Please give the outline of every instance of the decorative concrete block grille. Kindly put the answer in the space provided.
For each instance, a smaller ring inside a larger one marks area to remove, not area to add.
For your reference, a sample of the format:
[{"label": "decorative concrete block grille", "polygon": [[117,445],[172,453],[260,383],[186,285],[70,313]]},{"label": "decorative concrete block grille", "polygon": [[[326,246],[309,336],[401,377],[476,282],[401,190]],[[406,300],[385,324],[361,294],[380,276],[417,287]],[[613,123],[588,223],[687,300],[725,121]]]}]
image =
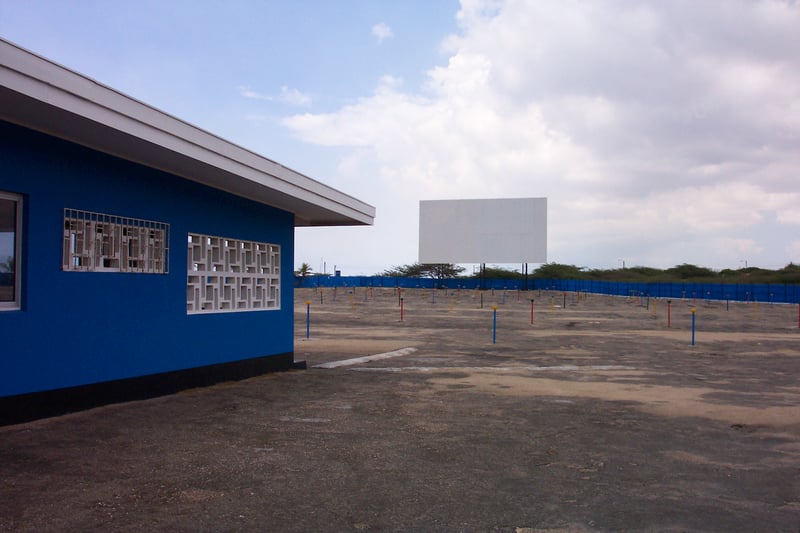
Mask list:
[{"label": "decorative concrete block grille", "polygon": [[71,209],[64,209],[62,268],[67,271],[118,272],[143,273],[168,273],[169,239],[169,224],[153,221],[118,216]]},{"label": "decorative concrete block grille", "polygon": [[189,234],[187,260],[187,314],[280,309],[280,246],[270,244],[193,234]]}]

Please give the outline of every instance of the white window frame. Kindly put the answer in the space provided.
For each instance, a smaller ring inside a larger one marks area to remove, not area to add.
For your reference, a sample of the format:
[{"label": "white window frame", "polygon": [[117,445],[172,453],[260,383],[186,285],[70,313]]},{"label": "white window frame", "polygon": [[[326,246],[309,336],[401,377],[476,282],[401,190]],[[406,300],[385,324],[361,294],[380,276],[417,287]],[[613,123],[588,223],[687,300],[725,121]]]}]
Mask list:
[{"label": "white window frame", "polygon": [[63,271],[98,272],[115,272],[157,274],[167,274],[169,270],[169,224],[161,222],[73,209],[64,208],[62,267]]},{"label": "white window frame", "polygon": [[23,203],[23,197],[19,194],[2,191],[0,191],[0,199],[13,201],[16,203],[15,216],[14,255],[14,301],[0,301],[0,311],[12,311],[21,309],[21,280],[22,274],[21,270],[22,244]]},{"label": "white window frame", "polygon": [[194,314],[281,310],[281,273],[280,269],[281,245],[193,233],[189,233],[187,241],[187,314]]}]

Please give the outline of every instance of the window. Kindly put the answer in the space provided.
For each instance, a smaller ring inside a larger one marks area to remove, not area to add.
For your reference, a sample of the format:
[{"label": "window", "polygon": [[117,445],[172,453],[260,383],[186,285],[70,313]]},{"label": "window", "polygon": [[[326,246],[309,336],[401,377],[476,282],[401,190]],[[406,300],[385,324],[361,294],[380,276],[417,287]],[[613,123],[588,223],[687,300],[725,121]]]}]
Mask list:
[{"label": "window", "polygon": [[22,199],[20,195],[0,191],[0,310],[12,310],[20,308],[20,273],[18,268],[20,253],[22,213]]},{"label": "window", "polygon": [[120,272],[147,273],[168,273],[169,225],[165,223],[71,209],[64,209],[62,269],[67,271]]},{"label": "window", "polygon": [[271,244],[194,234],[189,234],[187,256],[187,314],[280,309],[280,246]]}]

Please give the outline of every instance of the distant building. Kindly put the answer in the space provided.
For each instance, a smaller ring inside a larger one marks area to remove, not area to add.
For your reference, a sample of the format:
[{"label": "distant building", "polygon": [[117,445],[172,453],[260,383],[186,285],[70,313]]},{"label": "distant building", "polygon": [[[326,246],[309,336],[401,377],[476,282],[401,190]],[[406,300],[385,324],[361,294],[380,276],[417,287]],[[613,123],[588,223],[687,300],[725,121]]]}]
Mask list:
[{"label": "distant building", "polygon": [[293,367],[293,263],[295,226],[369,225],[376,211],[371,206],[5,41],[0,39],[0,304],[0,423],[10,423],[111,402],[142,398]]}]

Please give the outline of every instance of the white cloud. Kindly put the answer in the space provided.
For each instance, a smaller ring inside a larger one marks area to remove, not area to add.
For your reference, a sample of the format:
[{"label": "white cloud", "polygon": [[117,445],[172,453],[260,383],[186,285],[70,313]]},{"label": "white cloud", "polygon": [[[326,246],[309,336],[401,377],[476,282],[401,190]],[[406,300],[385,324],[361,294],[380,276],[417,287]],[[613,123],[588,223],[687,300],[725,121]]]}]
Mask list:
[{"label": "white cloud", "polygon": [[756,242],[752,239],[721,238],[717,243],[717,249],[713,251],[720,253],[728,253],[736,257],[751,257],[759,255],[763,251],[762,247],[758,246]]},{"label": "white cloud", "polygon": [[[549,200],[549,259],[589,266],[614,266],[623,255],[632,264],[667,266],[687,262],[722,268],[746,253],[752,263],[786,264],[787,247],[773,227],[799,223],[797,183],[800,159],[800,56],[796,55],[800,5],[779,0],[738,3],[716,0],[702,3],[610,0],[594,2],[464,0],[459,15],[460,33],[443,38],[443,47],[450,55],[447,65],[431,68],[424,86],[413,92],[386,78],[368,95],[332,113],[295,115],[283,121],[298,137],[310,143],[347,148],[339,171],[362,183],[361,191],[377,199],[378,217],[399,216],[396,205],[405,205],[404,218],[420,199],[484,197],[547,196]],[[408,225],[392,227],[405,255],[395,262],[415,261],[417,237]],[[374,249],[394,258],[399,247],[385,248],[378,237]]]},{"label": "white cloud", "polygon": [[798,202],[800,202],[800,195],[794,194],[796,195],[787,195],[793,198],[793,203],[777,211],[777,219],[779,223],[787,225],[800,225],[800,209],[798,209]]},{"label": "white cloud", "polygon": [[296,89],[285,87],[287,86],[282,86],[277,100],[281,102],[297,106],[309,106],[312,102],[312,98],[308,95]]},{"label": "white cloud", "polygon": [[372,25],[371,33],[377,38],[379,44],[385,40],[394,37],[394,34],[392,30],[389,26],[382,22]]},{"label": "white cloud", "polygon": [[800,240],[795,240],[786,245],[786,252],[789,257],[789,262],[793,262],[795,264],[800,264]]},{"label": "white cloud", "polygon": [[306,107],[310,106],[312,102],[312,97],[300,91],[286,86],[282,86],[279,93],[275,95],[264,93],[252,90],[249,86],[240,86],[239,89],[241,95],[246,98],[259,100],[272,101],[283,103],[295,106]]},{"label": "white cloud", "polygon": [[253,90],[247,86],[240,86],[239,89],[241,95],[246,98],[264,100],[273,100],[274,98],[273,96],[258,92]]}]

